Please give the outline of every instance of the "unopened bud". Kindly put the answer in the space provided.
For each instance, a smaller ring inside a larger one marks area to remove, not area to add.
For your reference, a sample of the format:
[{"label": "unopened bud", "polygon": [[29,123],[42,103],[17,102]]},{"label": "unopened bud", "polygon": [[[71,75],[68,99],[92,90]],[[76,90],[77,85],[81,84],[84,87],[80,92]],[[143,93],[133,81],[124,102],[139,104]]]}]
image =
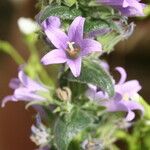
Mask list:
[{"label": "unopened bud", "polygon": [[82,148],[85,150],[103,150],[103,145],[101,141],[99,140],[93,139],[95,140],[89,141],[90,140],[85,140],[82,144]]},{"label": "unopened bud", "polygon": [[65,101],[70,101],[71,100],[71,96],[72,94],[70,88],[66,87],[62,87],[64,88],[58,88],[56,91],[57,97],[62,100]]}]

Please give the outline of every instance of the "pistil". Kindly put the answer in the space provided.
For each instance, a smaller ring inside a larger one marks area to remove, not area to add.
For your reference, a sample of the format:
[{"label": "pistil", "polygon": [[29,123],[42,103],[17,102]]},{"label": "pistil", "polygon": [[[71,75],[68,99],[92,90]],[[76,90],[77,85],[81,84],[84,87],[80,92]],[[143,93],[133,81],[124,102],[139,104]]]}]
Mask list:
[{"label": "pistil", "polygon": [[66,48],[67,53],[70,58],[75,59],[79,56],[80,52],[80,47],[76,45],[75,46],[75,42],[67,42],[68,46],[67,50]]}]

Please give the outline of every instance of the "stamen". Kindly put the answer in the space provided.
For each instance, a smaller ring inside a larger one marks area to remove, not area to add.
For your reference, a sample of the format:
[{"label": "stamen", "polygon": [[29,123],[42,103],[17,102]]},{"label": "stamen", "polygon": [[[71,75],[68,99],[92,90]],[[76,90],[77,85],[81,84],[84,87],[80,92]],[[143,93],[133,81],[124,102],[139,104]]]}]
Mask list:
[{"label": "stamen", "polygon": [[74,51],[74,47],[72,46],[76,43],[74,42],[67,42],[69,50]]},{"label": "stamen", "polygon": [[75,59],[79,56],[80,52],[80,47],[79,46],[74,43],[76,42],[67,42],[68,46],[66,50],[69,57],[73,59]]}]

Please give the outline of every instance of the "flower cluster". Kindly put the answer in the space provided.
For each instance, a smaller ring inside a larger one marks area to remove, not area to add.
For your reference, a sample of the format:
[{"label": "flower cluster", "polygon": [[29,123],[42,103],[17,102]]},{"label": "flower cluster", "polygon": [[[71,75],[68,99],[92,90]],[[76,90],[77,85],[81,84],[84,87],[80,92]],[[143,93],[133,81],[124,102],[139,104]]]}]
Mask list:
[{"label": "flower cluster", "polygon": [[112,112],[123,111],[128,113],[126,117],[126,120],[129,121],[133,120],[135,117],[135,112],[134,114],[133,110],[139,110],[143,113],[144,113],[144,109],[134,98],[141,88],[141,87],[138,81],[137,80],[133,80],[125,82],[126,78],[126,74],[125,70],[121,67],[117,67],[116,69],[121,75],[121,77],[118,83],[116,84],[115,85],[115,95],[110,99],[107,94],[107,93],[104,92],[97,87],[93,85],[89,85],[89,88],[86,93],[87,97],[92,100],[96,102],[100,105],[106,107],[106,109],[108,112]]},{"label": "flower cluster", "polygon": [[[85,19],[84,18],[79,16],[80,17],[75,18],[68,30],[68,35],[67,35],[58,28],[60,24],[60,22],[58,18],[51,17],[47,20],[43,22],[44,31],[48,38],[53,44],[56,48],[56,49],[51,51],[44,56],[41,61],[44,65],[53,64],[66,63],[69,67],[74,76],[77,77],[80,75],[81,69],[82,57],[83,57],[93,52],[101,52],[102,48],[101,49],[101,44],[94,40],[86,38],[84,39],[83,35],[84,29],[84,23]],[[49,20],[51,20],[51,22],[49,25]]]},{"label": "flower cluster", "polygon": [[11,80],[9,85],[10,87],[10,88],[14,89],[14,94],[9,96],[6,96],[3,100],[2,107],[4,107],[7,102],[10,101],[15,101],[15,102],[19,100],[28,101],[28,102],[31,101],[44,101],[48,100],[39,93],[47,93],[49,92],[48,87],[47,87],[41,83],[39,82],[41,81],[37,82],[33,80],[29,77],[21,70],[20,70],[18,74],[18,78],[15,78]]},{"label": "flower cluster", "polygon": [[[38,23],[26,25],[28,22],[21,19],[19,22],[20,27],[30,26],[33,29],[23,32],[28,43],[35,31],[40,35],[39,37],[45,40],[49,50],[40,60],[38,53],[35,50],[35,41],[30,40],[29,47],[32,48],[30,60],[23,64],[28,69],[24,70],[19,70],[17,78],[11,80],[9,86],[14,90],[13,95],[7,96],[2,100],[2,108],[9,101],[25,101],[39,113],[36,119],[36,124],[31,127],[32,133],[30,139],[40,148],[37,150],[47,150],[52,149],[65,150],[70,149],[74,150],[74,145],[77,144],[77,148],[88,150],[91,149],[109,149],[107,146],[115,142],[117,129],[129,128],[133,120],[136,116],[136,111],[140,112],[141,116],[144,116],[145,109],[136,97],[141,89],[141,86],[137,80],[126,81],[127,77],[126,71],[121,67],[115,67],[121,76],[119,82],[115,82],[109,70],[109,65],[101,60],[101,55],[108,53],[113,49],[115,44],[124,39],[128,38],[132,33],[134,29],[134,23],[128,24],[127,20],[129,16],[143,16],[145,4],[141,3],[140,0],[97,0],[88,4],[84,0],[76,1],[65,1],[57,6],[58,1],[49,1],[49,5],[45,1],[42,5],[42,11],[35,17]],[[63,64],[55,80],[49,76],[50,70],[46,71],[43,65],[50,65],[52,64]],[[37,75],[37,79],[29,77],[32,71]],[[73,139],[79,134],[77,141]],[[52,85],[47,84],[52,80]],[[125,115],[125,117],[120,115],[120,112]],[[41,28],[42,32],[37,32],[39,31]],[[43,6],[46,3],[48,6]],[[82,6],[86,8],[81,9]],[[22,26],[23,22],[26,23]],[[103,7],[105,9],[99,9]],[[34,68],[35,63],[36,67]]]},{"label": "flower cluster", "polygon": [[140,0],[97,0],[97,2],[105,5],[111,6],[119,10],[123,15],[128,16],[144,16],[144,12],[143,12],[145,5],[146,4],[140,3]]}]

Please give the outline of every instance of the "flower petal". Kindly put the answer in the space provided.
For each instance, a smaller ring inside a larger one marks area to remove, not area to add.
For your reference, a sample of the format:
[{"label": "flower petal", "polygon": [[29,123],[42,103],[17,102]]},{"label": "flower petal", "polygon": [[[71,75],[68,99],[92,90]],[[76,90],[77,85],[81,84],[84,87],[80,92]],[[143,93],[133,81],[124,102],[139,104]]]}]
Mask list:
[{"label": "flower petal", "polygon": [[134,101],[129,101],[131,100],[127,101],[122,100],[122,104],[126,105],[126,107],[130,110],[137,110],[141,111],[142,114],[144,114],[144,110],[143,106],[138,103]]},{"label": "flower petal", "polygon": [[126,94],[130,97],[131,97],[135,94],[141,90],[141,87],[138,81],[136,80],[130,80],[132,81],[128,81],[123,84],[119,84],[115,85],[115,91],[121,94],[121,95],[125,95]]},{"label": "flower petal", "polygon": [[59,28],[61,24],[61,23],[59,18],[55,16],[51,16],[49,17],[45,20],[42,22],[42,26],[44,30],[48,29],[49,30],[52,28]]},{"label": "flower petal", "polygon": [[67,60],[67,56],[64,50],[60,49],[57,49],[53,50],[47,53],[41,60],[41,62],[45,65],[54,64],[65,63]]},{"label": "flower petal", "polygon": [[81,57],[76,58],[78,59],[75,59],[71,60],[73,59],[68,59],[67,62],[67,64],[69,67],[74,76],[77,77],[80,75],[81,69],[81,65],[82,61],[81,63]]},{"label": "flower petal", "polygon": [[13,95],[11,95],[4,97],[4,99],[2,101],[1,107],[5,107],[6,103],[10,101],[17,101]]},{"label": "flower petal", "polygon": [[80,43],[83,38],[83,33],[84,31],[83,30],[84,26],[85,18],[84,18],[80,16],[78,17],[76,17],[70,26],[68,31],[68,35],[70,42],[75,42],[79,44],[80,44]]},{"label": "flower petal", "polygon": [[42,106],[38,105],[33,105],[32,107],[34,108],[39,115],[40,119],[41,118],[47,117],[47,115],[45,111]]},{"label": "flower petal", "polygon": [[121,84],[125,82],[127,77],[127,74],[124,68],[120,67],[116,67],[115,69],[120,73],[121,77],[118,83],[119,84]]},{"label": "flower petal", "polygon": [[20,82],[18,78],[15,78],[11,79],[11,80],[9,84],[9,87],[13,89],[15,89],[19,87],[20,86]]},{"label": "flower petal", "polygon": [[43,101],[46,99],[42,97],[37,95],[36,93],[33,93],[27,89],[22,87],[19,88],[14,91],[14,96],[17,100],[30,101],[35,101],[33,100],[38,101]]},{"label": "flower petal", "polygon": [[24,86],[27,88],[29,89],[27,90],[34,91],[47,91],[46,87],[45,89],[44,86],[41,86],[43,85],[35,81],[30,78],[21,70],[20,72],[19,70],[18,77],[20,81],[23,85]]},{"label": "flower petal", "polygon": [[90,39],[84,39],[83,41],[82,39],[81,48],[81,55],[84,56],[85,56],[93,52],[101,52],[102,51],[102,47],[100,43],[94,40]]},{"label": "flower petal", "polygon": [[135,113],[132,111],[128,111],[128,113],[125,119],[127,121],[132,121],[135,117]]},{"label": "flower petal", "polygon": [[127,113],[128,110],[125,105],[120,102],[121,101],[115,100],[112,99],[112,100],[103,101],[99,104],[102,106],[106,107],[107,111],[110,112],[124,111],[126,111]]},{"label": "flower petal", "polygon": [[67,43],[69,40],[69,39],[66,34],[62,31],[60,30],[62,29],[53,28],[45,30],[45,34],[46,34],[48,38],[56,48],[61,49],[66,49],[67,47]]}]

